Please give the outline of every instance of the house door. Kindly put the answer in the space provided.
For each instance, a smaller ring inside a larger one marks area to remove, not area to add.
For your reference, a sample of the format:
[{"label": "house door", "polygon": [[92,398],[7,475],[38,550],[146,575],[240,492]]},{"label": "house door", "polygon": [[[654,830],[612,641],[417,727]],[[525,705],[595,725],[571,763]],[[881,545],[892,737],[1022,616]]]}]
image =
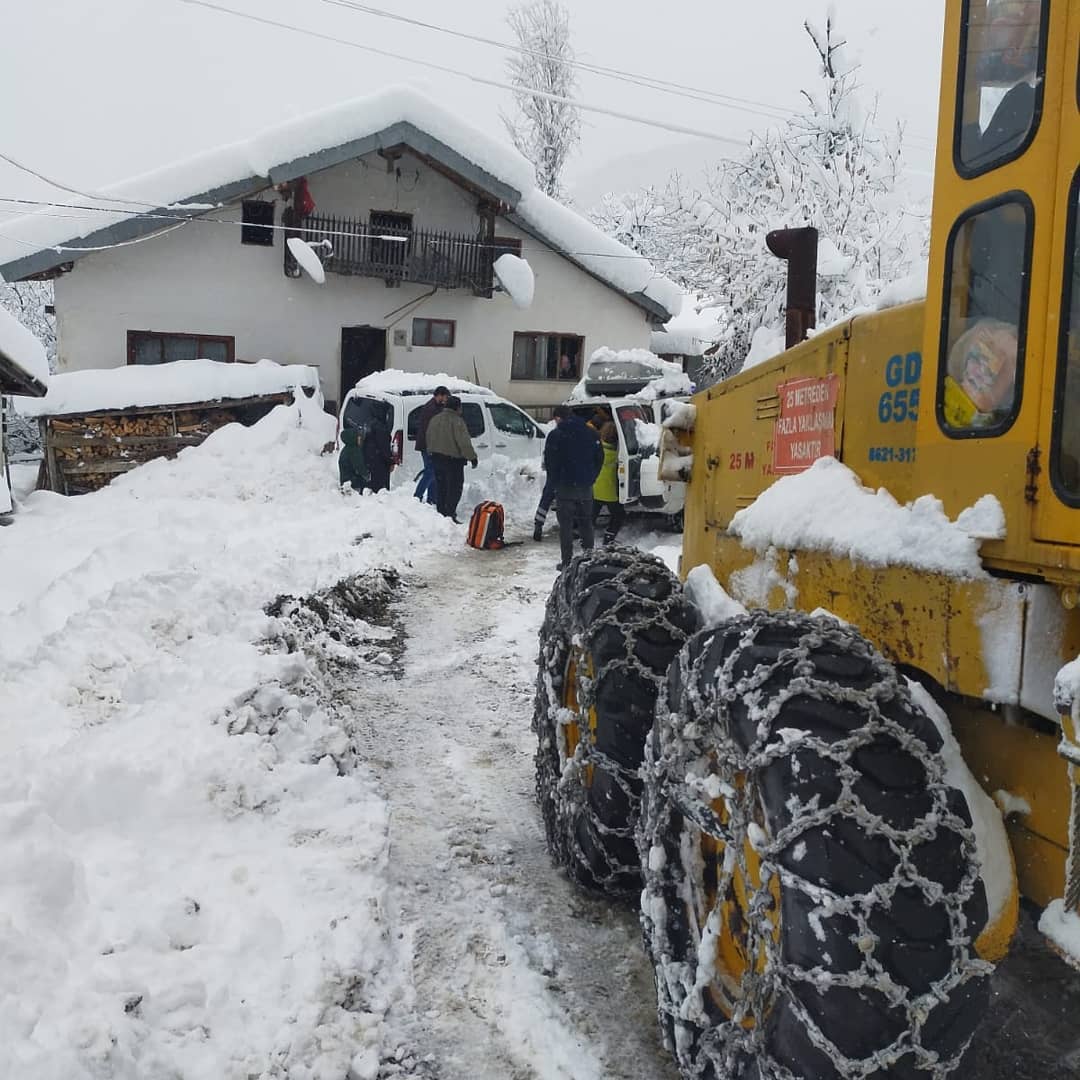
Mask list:
[{"label": "house door", "polygon": [[368,326],[342,327],[341,348],[341,374],[340,391],[342,399],[358,380],[368,375],[385,369],[386,357],[386,333],[385,329]]}]

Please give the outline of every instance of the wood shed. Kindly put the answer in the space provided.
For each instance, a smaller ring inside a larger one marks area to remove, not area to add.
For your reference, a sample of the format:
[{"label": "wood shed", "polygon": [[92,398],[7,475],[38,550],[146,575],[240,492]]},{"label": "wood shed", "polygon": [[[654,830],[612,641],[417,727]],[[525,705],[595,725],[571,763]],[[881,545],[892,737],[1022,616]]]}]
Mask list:
[{"label": "wood shed", "polygon": [[319,389],[316,369],[300,365],[282,366],[266,360],[253,364],[192,360],[141,368],[130,367],[55,375],[45,398],[19,406],[22,413],[39,418],[44,455],[36,486],[67,495],[82,494],[106,486],[113,478],[157,457],[174,457],[184,448],[197,445],[220,427],[236,422],[251,426],[279,405],[292,403],[299,392],[312,397]]}]

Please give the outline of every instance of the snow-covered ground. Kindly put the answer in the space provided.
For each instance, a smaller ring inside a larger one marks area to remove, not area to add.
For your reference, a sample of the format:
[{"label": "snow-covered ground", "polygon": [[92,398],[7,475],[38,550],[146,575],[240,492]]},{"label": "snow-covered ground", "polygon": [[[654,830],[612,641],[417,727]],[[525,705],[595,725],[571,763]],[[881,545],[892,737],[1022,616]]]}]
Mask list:
[{"label": "snow-covered ground", "polygon": [[[338,491],[334,458],[319,455],[334,423],[303,399],[250,429],[228,426],[172,461],[155,460],[87,497],[28,494],[30,469],[14,479],[20,513],[0,535],[0,867],[0,1076],[41,1080],[251,1080],[367,1080],[398,1075],[441,1078],[658,1078],[675,1076],[656,1034],[651,984],[633,912],[581,897],[549,863],[532,794],[531,696],[537,631],[558,553],[554,541],[483,554],[463,548],[463,532],[401,491],[361,497]],[[539,490],[530,476],[494,476],[470,471],[466,501],[493,496],[507,505],[510,533],[528,531]],[[674,561],[676,537],[642,538]]]}]

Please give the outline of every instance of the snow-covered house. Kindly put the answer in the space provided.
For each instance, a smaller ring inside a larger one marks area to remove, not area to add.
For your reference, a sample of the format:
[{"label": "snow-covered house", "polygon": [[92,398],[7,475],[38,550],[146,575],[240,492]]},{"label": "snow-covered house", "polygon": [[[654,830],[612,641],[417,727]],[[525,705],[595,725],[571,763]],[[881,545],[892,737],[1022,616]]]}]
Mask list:
[{"label": "snow-covered house", "polygon": [[44,346],[9,313],[0,308],[0,519],[12,510],[7,455],[7,439],[8,395],[40,397],[47,393],[49,378],[48,363]]},{"label": "snow-covered house", "polygon": [[55,275],[59,372],[200,357],[226,361],[264,358],[318,367],[326,399],[334,401],[361,376],[386,367],[454,374],[484,383],[525,407],[546,407],[564,399],[594,347],[648,347],[650,331],[678,312],[681,291],[643,259],[537,189],[532,166],[511,147],[464,122],[411,89],[396,88],[267,130],[252,138],[86,197],[49,196],[79,206],[30,214],[0,228],[0,275],[10,281],[44,274]]}]

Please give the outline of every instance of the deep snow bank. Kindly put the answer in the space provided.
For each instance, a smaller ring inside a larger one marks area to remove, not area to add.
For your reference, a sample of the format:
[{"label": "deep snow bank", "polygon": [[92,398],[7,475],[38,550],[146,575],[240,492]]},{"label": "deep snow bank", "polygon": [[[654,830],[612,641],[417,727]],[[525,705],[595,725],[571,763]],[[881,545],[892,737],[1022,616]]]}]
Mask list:
[{"label": "deep snow bank", "polygon": [[376,1075],[386,1010],[400,992],[398,944],[384,907],[387,822],[372,776],[348,754],[348,714],[328,704],[329,663],[354,662],[363,678],[379,679],[387,665],[384,627],[358,625],[360,637],[343,656],[316,656],[288,647],[289,614],[267,615],[263,609],[281,593],[302,597],[382,565],[402,566],[425,551],[457,549],[463,533],[403,493],[356,497],[338,492],[334,459],[318,455],[334,423],[304,399],[248,429],[231,424],[173,461],[151,461],[98,493],[70,500],[42,491],[28,497],[17,527],[4,532],[6,573],[0,579],[0,867],[0,1076],[56,1080],[182,1076],[186,1080],[246,1080],[249,1076],[332,1077]]}]

